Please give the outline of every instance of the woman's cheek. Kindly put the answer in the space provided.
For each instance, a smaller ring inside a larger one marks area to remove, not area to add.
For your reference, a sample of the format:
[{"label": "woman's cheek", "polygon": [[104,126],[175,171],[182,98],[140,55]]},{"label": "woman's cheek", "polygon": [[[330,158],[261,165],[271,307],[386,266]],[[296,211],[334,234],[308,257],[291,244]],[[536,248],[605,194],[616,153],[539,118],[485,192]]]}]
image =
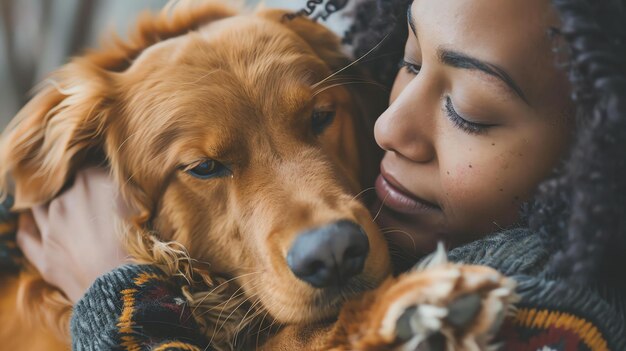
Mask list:
[{"label": "woman's cheek", "polygon": [[446,215],[450,228],[463,228],[469,232],[489,232],[509,225],[516,221],[518,216],[519,204],[516,186],[511,182],[509,162],[505,159],[496,157],[488,157],[483,160],[478,160],[459,162],[448,169],[442,177],[442,187],[444,191],[446,210]]}]

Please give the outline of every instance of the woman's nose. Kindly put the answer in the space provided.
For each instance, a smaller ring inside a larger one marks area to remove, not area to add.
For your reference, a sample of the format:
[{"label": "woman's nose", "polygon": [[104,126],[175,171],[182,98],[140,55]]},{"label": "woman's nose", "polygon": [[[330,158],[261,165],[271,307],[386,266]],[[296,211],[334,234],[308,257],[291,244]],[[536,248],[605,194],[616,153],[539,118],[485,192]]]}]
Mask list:
[{"label": "woman's nose", "polygon": [[386,151],[393,152],[401,156],[414,162],[428,162],[434,159],[437,154],[433,145],[433,139],[434,125],[432,119],[428,115],[433,113],[425,110],[420,111],[418,102],[410,99],[416,96],[405,96],[404,91],[377,120],[375,126],[375,138],[379,146]]}]

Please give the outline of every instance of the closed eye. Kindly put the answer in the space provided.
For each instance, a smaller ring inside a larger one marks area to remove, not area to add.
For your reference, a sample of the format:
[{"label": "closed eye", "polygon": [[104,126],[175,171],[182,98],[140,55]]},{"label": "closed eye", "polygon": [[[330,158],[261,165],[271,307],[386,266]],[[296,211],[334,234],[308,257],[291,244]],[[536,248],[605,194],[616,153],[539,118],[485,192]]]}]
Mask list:
[{"label": "closed eye", "polygon": [[311,126],[312,130],[315,135],[320,135],[331,125],[334,120],[335,116],[335,111],[314,111],[311,120]]},{"label": "closed eye", "polygon": [[409,62],[404,59],[402,59],[399,65],[400,69],[405,68],[408,73],[414,75],[418,75],[420,72],[422,67],[421,65],[415,64]]},{"label": "closed eye", "polygon": [[451,122],[457,127],[462,130],[470,134],[481,134],[486,132],[490,127],[494,127],[494,124],[488,124],[472,122],[465,118],[460,116],[455,109],[449,95],[446,98],[445,108],[446,114]]},{"label": "closed eye", "polygon": [[206,159],[200,162],[189,166],[184,169],[186,173],[196,178],[201,179],[208,179],[222,177],[226,176],[231,174],[231,171],[225,166],[217,161],[209,159]]}]

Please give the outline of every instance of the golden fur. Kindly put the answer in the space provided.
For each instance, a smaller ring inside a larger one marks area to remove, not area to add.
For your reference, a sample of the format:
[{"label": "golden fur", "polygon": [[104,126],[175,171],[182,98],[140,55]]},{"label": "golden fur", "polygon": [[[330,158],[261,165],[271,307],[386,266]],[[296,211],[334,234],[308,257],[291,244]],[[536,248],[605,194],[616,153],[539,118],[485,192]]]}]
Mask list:
[{"label": "golden fur", "polygon": [[[347,297],[378,285],[389,275],[390,265],[386,244],[364,206],[354,196],[370,180],[377,161],[370,124],[382,102],[365,91],[363,83],[340,50],[338,38],[325,28],[304,18],[285,20],[283,11],[267,10],[245,15],[218,3],[185,1],[166,9],[161,15],[144,15],[128,41],[116,40],[103,49],[80,56],[54,73],[8,127],[0,145],[0,186],[7,191],[12,181],[17,211],[51,200],[69,183],[77,170],[93,163],[106,163],[126,199],[139,214],[129,219],[125,234],[129,250],[138,261],[159,265],[168,275],[182,274],[195,286],[182,288],[195,310],[195,315],[216,349],[229,349],[238,331],[249,325],[263,326],[264,321],[284,327],[264,345],[267,350],[320,349],[352,349],[367,345],[381,349],[394,343],[389,334],[367,328],[388,318],[388,305],[399,299],[417,303],[425,296],[406,296],[417,288],[446,279],[446,274],[418,279],[411,274],[349,304],[339,318],[339,323],[313,326],[317,322],[336,317]],[[299,232],[344,218],[364,227],[371,247],[363,272],[336,294],[314,288],[294,277],[285,263],[286,252]],[[33,316],[62,340],[49,343],[45,350],[65,349],[69,303],[35,274],[23,272],[20,278],[11,280],[12,289],[0,306],[8,306],[18,299],[17,308],[0,316],[4,325],[16,315]],[[227,164],[233,176],[200,181],[184,171],[208,157]],[[333,124],[319,137],[311,132],[311,113],[317,108],[337,111]],[[30,322],[16,323],[16,349],[29,350],[33,335],[23,332]],[[199,291],[193,283],[200,277],[206,289]],[[444,303],[457,294],[450,293],[435,300]],[[224,313],[211,313],[217,305]],[[414,289],[393,288],[403,284]],[[0,334],[0,344],[9,336]]]},{"label": "golden fur", "polygon": [[[330,31],[304,18],[284,20],[285,12],[268,10],[251,15],[238,15],[234,10],[214,2],[183,2],[157,16],[143,16],[128,43],[117,40],[104,49],[79,56],[56,72],[22,110],[6,131],[0,149],[0,169],[5,190],[10,178],[14,183],[15,211],[50,201],[69,182],[74,172],[98,157],[106,160],[125,197],[140,214],[130,220],[129,239],[136,258],[179,272],[180,266],[171,263],[181,256],[161,243],[164,253],[157,258],[154,243],[175,241],[187,249],[190,258],[210,263],[212,271],[235,277],[253,304],[258,301],[274,320],[283,323],[315,321],[335,314],[344,297],[330,295],[326,306],[313,305],[320,293],[292,275],[284,263],[284,254],[296,235],[304,230],[340,219],[354,220],[367,230],[372,248],[359,287],[376,286],[390,271],[385,243],[372,222],[366,209],[354,197],[371,166],[356,150],[361,150],[375,163],[375,152],[368,154],[366,111],[359,110],[353,94],[337,78],[319,82],[350,62],[339,51],[339,41]],[[183,170],[206,157],[228,164],[234,173],[232,178],[200,180],[187,175]],[[312,109],[335,109],[335,121],[322,136],[314,136],[310,129]],[[25,306],[49,293],[32,288],[43,281],[26,282],[23,278]],[[69,311],[66,304],[62,311],[46,309],[52,316]]]}]

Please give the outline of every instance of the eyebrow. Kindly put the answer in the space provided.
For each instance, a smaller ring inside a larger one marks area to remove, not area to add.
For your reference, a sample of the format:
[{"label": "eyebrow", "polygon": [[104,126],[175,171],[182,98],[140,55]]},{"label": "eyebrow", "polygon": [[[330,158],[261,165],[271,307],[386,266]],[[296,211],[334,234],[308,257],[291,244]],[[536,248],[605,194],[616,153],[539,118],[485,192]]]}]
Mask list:
[{"label": "eyebrow", "polygon": [[[438,53],[439,60],[444,64],[456,68],[480,71],[491,76],[498,78],[507,85],[510,90],[511,90],[527,104],[531,105],[520,87],[505,70],[494,64],[488,63],[462,53],[443,48],[439,48]],[[414,35],[417,37],[417,30],[412,16],[411,5],[409,5],[407,12],[407,17],[409,25]]]},{"label": "eyebrow", "polygon": [[416,28],[415,23],[412,16],[412,2],[411,2],[408,7],[407,10],[407,19],[410,27],[414,35],[417,37],[417,32]]},{"label": "eyebrow", "polygon": [[449,66],[462,69],[477,70],[500,79],[503,82],[517,95],[526,103],[529,104],[529,103],[525,95],[521,89],[515,82],[508,73],[501,68],[493,64],[491,64],[455,51],[440,48],[438,51],[438,55],[441,62]]}]

